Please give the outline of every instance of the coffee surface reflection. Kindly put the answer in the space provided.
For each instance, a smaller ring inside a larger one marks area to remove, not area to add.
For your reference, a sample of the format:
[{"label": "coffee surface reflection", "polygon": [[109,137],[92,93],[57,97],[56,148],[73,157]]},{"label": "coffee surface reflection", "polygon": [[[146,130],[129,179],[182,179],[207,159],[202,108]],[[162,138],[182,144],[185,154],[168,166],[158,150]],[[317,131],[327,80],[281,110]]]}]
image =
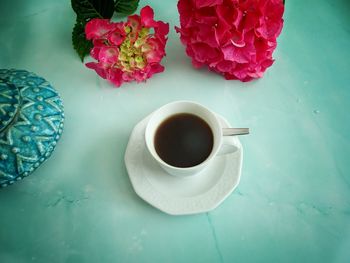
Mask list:
[{"label": "coffee surface reflection", "polygon": [[213,141],[214,143],[213,133],[206,121],[195,115],[187,113],[179,113],[181,114],[176,114],[169,117],[160,124],[156,131],[154,139],[154,143],[156,151],[160,158],[169,165],[182,168],[195,166],[205,161],[210,154],[213,148]]}]

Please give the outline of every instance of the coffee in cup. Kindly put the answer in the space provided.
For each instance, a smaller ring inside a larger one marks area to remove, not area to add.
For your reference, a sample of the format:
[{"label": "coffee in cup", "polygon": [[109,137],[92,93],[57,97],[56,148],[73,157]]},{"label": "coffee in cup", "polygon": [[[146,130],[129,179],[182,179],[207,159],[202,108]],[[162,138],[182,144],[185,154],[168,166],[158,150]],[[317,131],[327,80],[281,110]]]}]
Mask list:
[{"label": "coffee in cup", "polygon": [[196,115],[188,113],[179,113],[169,117],[162,122],[157,129],[155,134],[154,141],[155,148],[157,153],[162,160],[168,164],[177,167],[191,167],[199,164],[206,160],[212,151],[214,139],[212,130],[206,121]]}]

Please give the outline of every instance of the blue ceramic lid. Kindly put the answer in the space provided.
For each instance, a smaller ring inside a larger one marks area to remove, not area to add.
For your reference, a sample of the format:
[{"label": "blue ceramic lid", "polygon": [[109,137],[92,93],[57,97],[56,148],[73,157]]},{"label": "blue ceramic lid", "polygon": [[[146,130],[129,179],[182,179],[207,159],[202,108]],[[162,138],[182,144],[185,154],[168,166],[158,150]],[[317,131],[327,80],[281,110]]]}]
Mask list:
[{"label": "blue ceramic lid", "polygon": [[64,114],[62,102],[60,97],[54,88],[44,79],[33,73],[23,70],[13,70],[0,69],[0,187],[4,187],[17,181],[28,175],[50,156],[56,145],[60,137],[63,128]]},{"label": "blue ceramic lid", "polygon": [[19,100],[19,91],[17,87],[0,79],[0,132],[2,131],[12,122],[15,117],[18,110],[20,101]]}]

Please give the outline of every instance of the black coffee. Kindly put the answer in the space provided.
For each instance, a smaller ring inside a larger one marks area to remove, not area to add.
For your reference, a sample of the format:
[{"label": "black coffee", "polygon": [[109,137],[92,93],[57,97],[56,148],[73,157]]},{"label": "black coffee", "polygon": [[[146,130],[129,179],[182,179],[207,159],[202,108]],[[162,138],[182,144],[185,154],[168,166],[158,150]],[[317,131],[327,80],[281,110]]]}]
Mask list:
[{"label": "black coffee", "polygon": [[162,122],[156,131],[154,142],[156,151],[162,160],[173,166],[180,167],[189,167],[197,165],[205,161],[212,151],[213,145],[213,134],[211,129],[205,121],[196,115],[185,113],[181,113],[172,116]]}]

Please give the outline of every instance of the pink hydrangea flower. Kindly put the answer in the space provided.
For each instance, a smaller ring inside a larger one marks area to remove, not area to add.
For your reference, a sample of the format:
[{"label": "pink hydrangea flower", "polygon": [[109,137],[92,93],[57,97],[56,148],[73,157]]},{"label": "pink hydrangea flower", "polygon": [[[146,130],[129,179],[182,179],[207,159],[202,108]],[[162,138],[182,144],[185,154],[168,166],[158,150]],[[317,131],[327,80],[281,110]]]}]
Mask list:
[{"label": "pink hydrangea flower", "polygon": [[275,49],[277,44],[276,40],[282,30],[283,22],[284,5],[282,0],[179,0],[178,5],[178,9],[180,16],[180,28],[175,28],[179,32],[182,43],[186,46],[186,54],[192,58],[192,63],[194,67],[199,68],[206,65],[211,70],[221,74],[227,79],[238,79],[242,81],[249,81],[253,79],[262,77],[265,70],[273,64],[272,54]]},{"label": "pink hydrangea flower", "polygon": [[151,7],[145,6],[138,15],[129,16],[127,22],[117,22],[115,23],[105,19],[92,19],[86,24],[85,31],[87,39],[92,40],[93,44],[93,48],[90,52],[91,57],[98,61],[86,63],[87,67],[95,70],[97,74],[103,78],[108,80],[118,87],[124,82],[136,81],[140,82],[150,78],[153,74],[163,72],[165,68],[160,63],[165,54],[165,47],[169,30],[169,25],[161,21],[154,21],[154,13]]}]

